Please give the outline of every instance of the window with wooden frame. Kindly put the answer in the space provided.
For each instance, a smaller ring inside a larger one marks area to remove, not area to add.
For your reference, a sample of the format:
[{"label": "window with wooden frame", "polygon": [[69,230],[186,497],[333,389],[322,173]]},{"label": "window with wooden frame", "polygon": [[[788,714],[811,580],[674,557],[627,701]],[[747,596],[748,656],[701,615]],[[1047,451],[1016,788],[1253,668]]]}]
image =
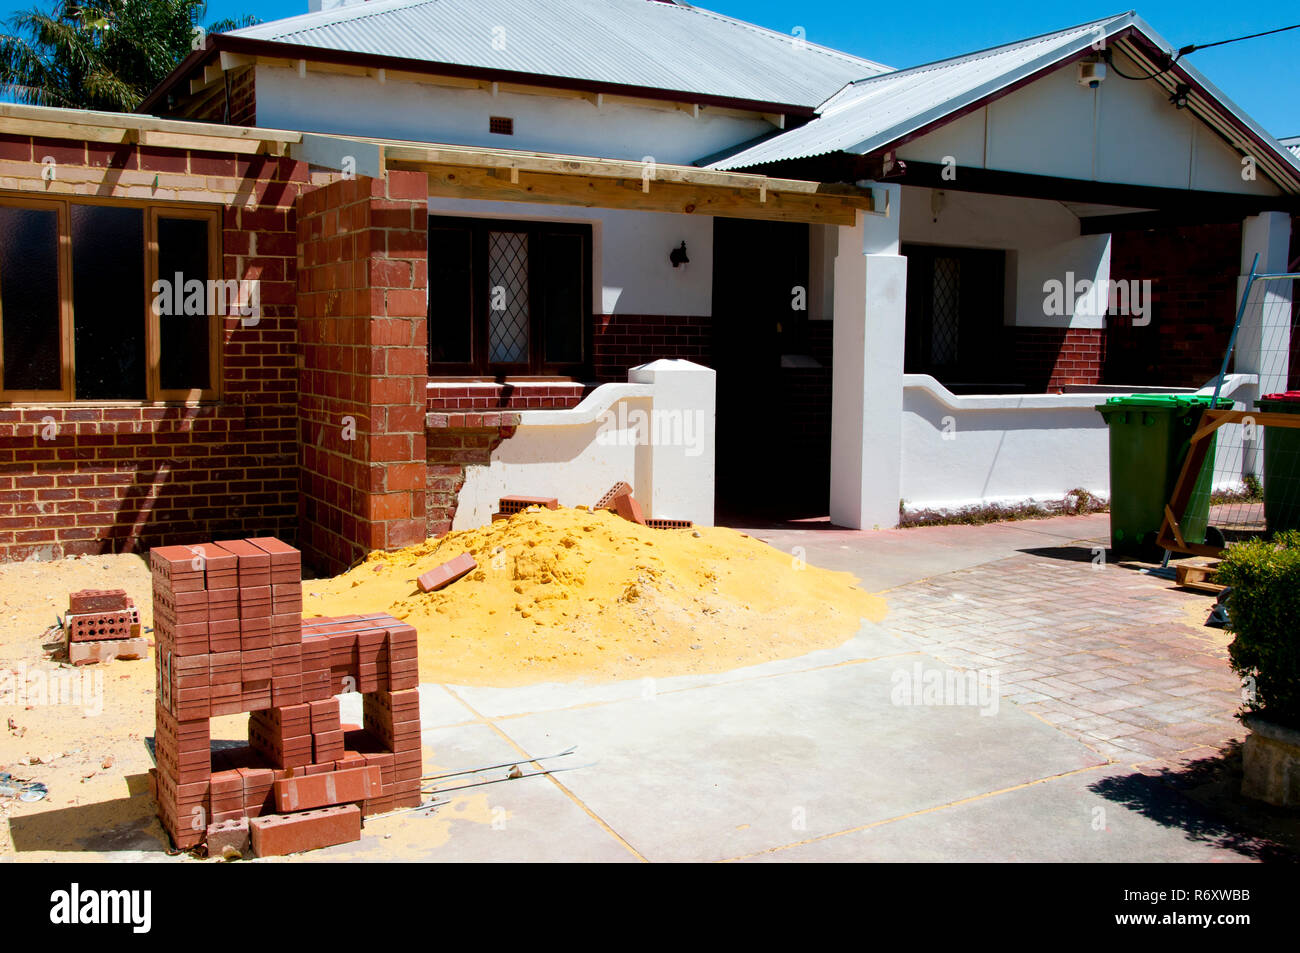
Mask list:
[{"label": "window with wooden frame", "polygon": [[218,210],[75,200],[26,199],[0,196],[0,400],[15,402],[98,401],[193,401],[214,399],[219,395],[221,318],[213,290],[221,268]]},{"label": "window with wooden frame", "polygon": [[516,221],[430,216],[428,248],[429,376],[536,377],[578,377],[587,373],[591,343],[591,225]]}]

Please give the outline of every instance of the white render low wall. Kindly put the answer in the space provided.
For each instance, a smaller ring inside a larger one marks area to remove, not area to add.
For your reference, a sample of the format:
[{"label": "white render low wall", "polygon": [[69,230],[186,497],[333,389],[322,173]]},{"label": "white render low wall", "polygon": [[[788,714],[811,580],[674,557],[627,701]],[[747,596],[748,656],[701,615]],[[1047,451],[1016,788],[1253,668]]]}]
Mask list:
[{"label": "white render low wall", "polygon": [[647,517],[691,520],[700,525],[712,525],[714,497],[715,372],[684,360],[661,360],[629,370],[629,383],[601,385],[573,409],[520,411],[520,427],[493,451],[489,466],[468,466],[452,529],[474,528],[489,522],[500,497],[511,494],[555,497],[565,506],[591,505],[616,482],[628,482]]},{"label": "white render low wall", "polygon": [[[979,504],[1058,500],[1073,489],[1083,489],[1103,498],[1109,497],[1109,433],[1102,416],[1094,409],[1115,392],[1019,395],[957,396],[928,375],[904,375],[902,482],[903,507],[909,511],[928,508],[948,510]],[[1233,425],[1224,428],[1216,458],[1217,489],[1240,485],[1240,436]],[[1254,377],[1247,375],[1229,375],[1221,395],[1240,401],[1253,394]],[[1195,393],[1212,394],[1212,385]]]}]

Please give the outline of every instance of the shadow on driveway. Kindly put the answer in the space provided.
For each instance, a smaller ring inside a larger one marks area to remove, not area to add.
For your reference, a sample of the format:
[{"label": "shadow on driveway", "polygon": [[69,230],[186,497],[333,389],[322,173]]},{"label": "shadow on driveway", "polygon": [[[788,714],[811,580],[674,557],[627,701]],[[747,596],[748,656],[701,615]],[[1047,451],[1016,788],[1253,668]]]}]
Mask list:
[{"label": "shadow on driveway", "polygon": [[1300,862],[1300,816],[1241,796],[1241,744],[1234,741],[1223,747],[1216,755],[1178,765],[1170,764],[1144,766],[1132,775],[1111,775],[1088,786],[1091,791],[1170,829],[1180,829],[1188,840],[1203,843],[1262,862]]}]

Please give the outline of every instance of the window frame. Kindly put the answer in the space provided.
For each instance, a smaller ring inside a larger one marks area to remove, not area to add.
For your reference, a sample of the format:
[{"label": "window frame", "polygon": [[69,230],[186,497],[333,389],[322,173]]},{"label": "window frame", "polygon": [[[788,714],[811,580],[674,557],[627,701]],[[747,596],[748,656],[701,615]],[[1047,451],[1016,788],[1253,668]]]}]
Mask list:
[{"label": "window frame", "polygon": [[187,207],[183,208],[151,205],[146,208],[145,236],[146,254],[146,283],[148,324],[146,330],[146,359],[147,393],[152,401],[190,403],[217,399],[221,390],[221,342],[225,316],[217,314],[208,315],[209,361],[209,388],[165,389],[160,385],[161,341],[161,317],[153,307],[153,286],[158,277],[159,250],[157,238],[159,218],[169,218],[208,221],[208,273],[206,281],[221,280],[220,213],[211,209]]},{"label": "window frame", "polygon": [[[593,339],[592,317],[593,311],[594,228],[590,222],[526,219],[522,220],[430,213],[427,228],[431,231],[435,226],[463,229],[470,233],[470,335],[471,359],[467,362],[434,362],[429,348],[427,366],[430,381],[574,380],[586,378],[591,368]],[[489,362],[490,290],[477,284],[488,279],[488,233],[493,231],[522,232],[527,234],[529,315],[528,362]],[[544,279],[537,236],[547,232],[577,236],[582,242],[581,305],[581,359],[576,362],[545,361],[546,314],[538,311]],[[434,290],[430,287],[428,298],[430,316],[435,303]],[[429,321],[429,335],[433,334],[433,322]]]},{"label": "window frame", "polygon": [[0,195],[0,206],[52,210],[57,213],[58,245],[56,256],[58,270],[59,322],[61,370],[60,377],[61,387],[57,390],[18,390],[4,388],[4,357],[3,342],[4,328],[3,299],[0,295],[0,401],[18,403],[70,402],[73,394],[75,356],[72,317],[70,206],[66,201],[18,196]]},{"label": "window frame", "polygon": [[[209,384],[208,388],[162,389],[160,385],[161,338],[160,319],[153,306],[153,285],[158,272],[157,220],[161,217],[208,221],[208,272],[205,281],[222,279],[221,207],[216,205],[173,205],[162,202],[134,201],[85,196],[37,198],[0,192],[0,206],[52,209],[58,212],[58,284],[60,300],[60,352],[62,363],[61,390],[29,391],[4,389],[3,362],[3,313],[0,299],[0,404],[35,404],[56,403],[92,406],[137,406],[150,404],[215,402],[221,398],[223,379],[222,340],[225,315],[209,315]],[[116,399],[76,398],[75,393],[75,316],[73,307],[71,205],[98,205],[141,209],[143,217],[144,259],[142,272],[145,296],[144,312],[146,353],[146,392],[143,398]]]}]

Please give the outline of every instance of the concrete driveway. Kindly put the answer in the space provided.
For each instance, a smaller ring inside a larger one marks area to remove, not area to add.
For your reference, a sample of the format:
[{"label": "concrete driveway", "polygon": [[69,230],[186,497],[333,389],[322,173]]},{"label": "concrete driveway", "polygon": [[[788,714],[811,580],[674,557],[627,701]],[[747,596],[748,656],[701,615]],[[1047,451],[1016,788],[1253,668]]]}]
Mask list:
[{"label": "concrete driveway", "polygon": [[[1226,635],[1200,626],[1211,600],[1106,560],[1103,515],[993,525],[860,533],[814,525],[750,531],[787,551],[802,546],[810,563],[855,572],[870,588],[889,589],[890,615],[839,648],[722,674],[590,686],[553,684],[514,689],[421,685],[426,774],[544,755],[578,745],[576,753],[544,763],[563,772],[450,792],[436,811],[372,819],[361,843],[312,853],[298,860],[554,861],[905,860],[1245,861],[1290,856],[1280,841],[1258,833],[1256,809],[1234,797],[1229,750],[1239,738],[1237,682],[1226,665]],[[443,788],[482,777],[441,781]]]}]

